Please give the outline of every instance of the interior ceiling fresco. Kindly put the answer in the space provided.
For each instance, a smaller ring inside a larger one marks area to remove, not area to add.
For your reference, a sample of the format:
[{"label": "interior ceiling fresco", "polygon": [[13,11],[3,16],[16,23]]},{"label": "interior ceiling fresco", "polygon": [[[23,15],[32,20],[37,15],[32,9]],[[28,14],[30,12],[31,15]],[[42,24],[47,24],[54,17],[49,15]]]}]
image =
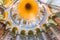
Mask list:
[{"label": "interior ceiling fresco", "polygon": [[60,0],[0,0],[0,40],[60,40],[60,6],[59,3],[60,5]]}]

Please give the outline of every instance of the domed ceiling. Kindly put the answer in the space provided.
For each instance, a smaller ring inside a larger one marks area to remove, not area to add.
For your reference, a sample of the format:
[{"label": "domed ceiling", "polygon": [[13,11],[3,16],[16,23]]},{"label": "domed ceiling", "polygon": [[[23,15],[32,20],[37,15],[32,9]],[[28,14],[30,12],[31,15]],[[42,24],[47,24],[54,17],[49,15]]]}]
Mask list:
[{"label": "domed ceiling", "polygon": [[58,4],[60,4],[59,0],[55,1],[57,0],[0,0],[0,40],[60,40],[60,13],[59,15],[60,11],[60,5]]}]

